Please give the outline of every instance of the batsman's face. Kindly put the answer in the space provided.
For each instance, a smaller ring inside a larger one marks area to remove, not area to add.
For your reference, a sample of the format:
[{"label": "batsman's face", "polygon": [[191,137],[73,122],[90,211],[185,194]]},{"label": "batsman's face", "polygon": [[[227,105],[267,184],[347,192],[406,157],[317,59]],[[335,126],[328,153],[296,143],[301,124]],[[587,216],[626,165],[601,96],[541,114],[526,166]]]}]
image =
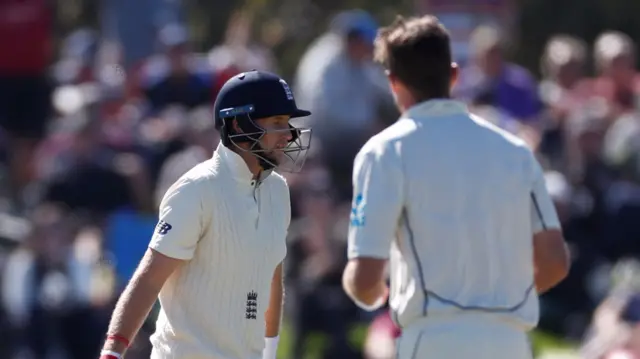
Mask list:
[{"label": "batsman's face", "polygon": [[278,159],[282,154],[282,150],[288,145],[292,138],[292,134],[289,127],[290,116],[283,115],[281,116],[276,116],[260,119],[258,125],[263,128],[265,132],[260,141],[261,147],[265,150],[266,154],[274,156]]}]

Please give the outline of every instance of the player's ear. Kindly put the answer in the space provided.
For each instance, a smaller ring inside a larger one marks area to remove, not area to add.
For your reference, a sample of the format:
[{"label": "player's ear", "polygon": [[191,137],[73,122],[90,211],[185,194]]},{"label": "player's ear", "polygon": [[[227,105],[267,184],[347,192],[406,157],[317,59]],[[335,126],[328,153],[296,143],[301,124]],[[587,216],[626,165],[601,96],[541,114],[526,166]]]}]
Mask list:
[{"label": "player's ear", "polygon": [[453,62],[451,64],[451,77],[450,82],[451,80],[450,88],[453,89],[457,82],[459,77],[459,68],[457,63]]},{"label": "player's ear", "polygon": [[243,133],[243,132],[240,127],[239,128],[238,122],[236,118],[233,118],[231,121],[231,126],[233,129],[235,133]]},{"label": "player's ear", "polygon": [[395,76],[390,72],[387,69],[386,74],[386,75],[392,91],[395,92],[397,92],[399,88],[398,88],[400,84],[396,76]]}]

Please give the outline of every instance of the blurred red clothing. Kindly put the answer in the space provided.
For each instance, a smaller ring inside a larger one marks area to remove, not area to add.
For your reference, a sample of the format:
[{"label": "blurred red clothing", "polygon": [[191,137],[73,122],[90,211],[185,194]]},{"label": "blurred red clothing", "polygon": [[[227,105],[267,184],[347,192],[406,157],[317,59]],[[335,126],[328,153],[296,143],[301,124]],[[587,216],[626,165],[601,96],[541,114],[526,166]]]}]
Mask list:
[{"label": "blurred red clothing", "polygon": [[52,51],[52,14],[46,0],[0,0],[0,75],[33,75],[43,73],[47,68],[51,59]]},{"label": "blurred red clothing", "polygon": [[638,356],[637,356],[631,352],[626,350],[617,350],[605,355],[606,356],[602,359],[638,359]]},{"label": "blurred red clothing", "polygon": [[234,76],[240,73],[240,69],[232,66],[225,68],[221,69],[215,73],[214,88],[213,95],[214,93],[214,100],[220,90],[225,83]]},{"label": "blurred red clothing", "polygon": [[593,98],[602,98],[610,105],[614,116],[636,109],[637,105],[637,98],[640,93],[640,74],[636,74],[629,78],[628,82],[623,84],[614,82],[614,80],[605,76],[583,80],[576,86],[576,92],[584,97]]},{"label": "blurred red clothing", "polygon": [[389,311],[386,312],[377,316],[371,324],[369,328],[369,333],[376,332],[382,332],[387,334],[393,338],[398,338],[401,333],[400,327],[399,329],[392,320]]}]

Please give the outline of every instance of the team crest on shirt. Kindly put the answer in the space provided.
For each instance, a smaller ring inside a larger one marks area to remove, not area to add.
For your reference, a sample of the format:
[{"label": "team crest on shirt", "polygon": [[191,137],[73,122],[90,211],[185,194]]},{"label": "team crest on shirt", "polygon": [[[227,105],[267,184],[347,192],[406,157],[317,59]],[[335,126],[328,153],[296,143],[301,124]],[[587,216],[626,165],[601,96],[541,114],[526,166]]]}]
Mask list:
[{"label": "team crest on shirt", "polygon": [[255,320],[257,319],[258,295],[255,291],[250,291],[252,292],[247,293],[246,307],[245,318],[248,319]]},{"label": "team crest on shirt", "polygon": [[364,226],[365,222],[365,207],[366,203],[362,194],[358,194],[354,199],[353,205],[351,210],[350,219],[350,225],[356,227],[360,227]]},{"label": "team crest on shirt", "polygon": [[162,220],[160,221],[159,221],[156,227],[156,230],[158,234],[163,235],[167,234],[172,228],[172,226],[168,223]]},{"label": "team crest on shirt", "polygon": [[294,99],[293,94],[289,86],[285,80],[281,79],[280,78],[280,82],[283,87],[286,96],[288,100],[292,100]]}]

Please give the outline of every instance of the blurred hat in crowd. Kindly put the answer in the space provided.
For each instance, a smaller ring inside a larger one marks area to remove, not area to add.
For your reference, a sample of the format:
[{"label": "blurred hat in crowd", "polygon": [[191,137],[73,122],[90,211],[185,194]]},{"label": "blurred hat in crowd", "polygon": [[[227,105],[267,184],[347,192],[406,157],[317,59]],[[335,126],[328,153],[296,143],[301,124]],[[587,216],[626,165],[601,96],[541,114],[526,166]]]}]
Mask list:
[{"label": "blurred hat in crowd", "polygon": [[360,35],[365,40],[371,43],[373,43],[376,37],[378,28],[378,24],[374,18],[367,12],[363,10],[357,9],[342,12],[336,15],[331,22],[330,29],[334,32],[343,36],[356,35]]},{"label": "blurred hat in crowd", "polygon": [[607,31],[598,36],[594,45],[594,56],[597,68],[601,71],[608,65],[611,60],[623,56],[635,56],[636,49],[633,40],[627,34],[617,31]]},{"label": "blurred hat in crowd", "polygon": [[541,62],[541,72],[546,76],[553,76],[558,67],[564,66],[573,62],[583,63],[587,57],[587,44],[582,40],[572,36],[563,34],[554,36],[547,42]]},{"label": "blurred hat in crowd", "polygon": [[160,44],[164,47],[171,47],[183,45],[187,43],[189,38],[188,32],[185,26],[175,23],[164,25],[159,31],[158,36]]},{"label": "blurred hat in crowd", "polygon": [[559,172],[555,171],[549,171],[544,174],[545,183],[547,190],[552,200],[562,203],[569,203],[571,199],[572,192],[572,188],[567,180],[564,175]]},{"label": "blurred hat in crowd", "polygon": [[482,55],[488,51],[505,46],[506,42],[505,35],[501,28],[493,24],[488,24],[484,25],[481,25],[474,29],[470,36],[469,40],[471,53],[477,56]]}]

